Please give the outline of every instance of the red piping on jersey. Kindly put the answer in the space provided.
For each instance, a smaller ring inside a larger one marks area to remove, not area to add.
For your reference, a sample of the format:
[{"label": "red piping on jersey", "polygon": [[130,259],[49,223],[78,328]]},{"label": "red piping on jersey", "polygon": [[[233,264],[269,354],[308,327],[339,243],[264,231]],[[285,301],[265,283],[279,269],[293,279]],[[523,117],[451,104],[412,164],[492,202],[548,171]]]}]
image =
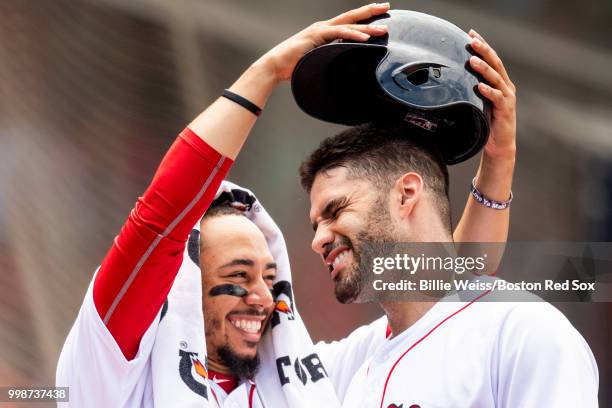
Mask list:
[{"label": "red piping on jersey", "polygon": [[138,200],[105,257],[96,275],[93,287],[93,301],[98,314],[127,360],[133,359],[137,353],[142,337],[162,308],[183,260],[183,254],[190,231],[211,203],[218,188],[233,162],[218,152],[187,127],[177,138],[162,160],[147,190]]},{"label": "red piping on jersey", "polygon": [[107,325],[117,306],[125,294],[136,277],[141,268],[162,239],[168,236],[176,226],[197,203],[208,189],[215,176],[221,167],[226,158],[222,156],[200,189],[191,201],[183,210],[168,226],[161,235],[158,235],[139,260],[127,279],[103,318],[104,323]]},{"label": "red piping on jersey", "polygon": [[209,388],[212,393],[214,397],[218,407],[221,407],[221,405],[215,392],[213,388],[211,387],[213,386],[209,386]]},{"label": "red piping on jersey", "polygon": [[255,385],[253,382],[249,391],[248,404],[249,402],[249,408],[252,408],[253,406],[253,397],[255,389]]},{"label": "red piping on jersey", "polygon": [[461,308],[445,318],[437,324],[428,332],[413,344],[399,357],[390,370],[386,379],[381,400],[380,407],[381,408],[383,407],[384,400],[386,393],[386,391],[389,381],[394,370],[404,356],[409,352],[432,333],[439,327],[444,323],[477,301],[484,296],[491,292],[488,290],[474,299],[466,305]]}]

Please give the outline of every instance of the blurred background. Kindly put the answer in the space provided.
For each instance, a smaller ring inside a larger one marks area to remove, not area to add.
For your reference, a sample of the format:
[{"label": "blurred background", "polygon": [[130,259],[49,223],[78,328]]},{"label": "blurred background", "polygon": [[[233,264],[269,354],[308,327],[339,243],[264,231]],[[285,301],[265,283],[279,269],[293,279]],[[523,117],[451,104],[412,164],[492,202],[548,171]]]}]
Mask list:
[{"label": "blurred background", "polygon": [[[143,192],[163,154],[183,127],[236,79],[247,66],[270,47],[308,25],[364,3],[345,0],[238,1],[150,0],[0,0],[0,295],[0,385],[52,385],[58,354],[76,315],[92,275],[138,197]],[[449,20],[464,29],[475,28],[497,49],[518,89],[518,153],[511,221],[510,240],[612,241],[612,3],[608,0],[480,0],[474,1],[394,0],[391,7],[427,12]],[[341,128],[309,118],[296,107],[287,84],[275,91],[229,177],[254,191],[285,233],[292,260],[297,304],[315,340],[337,338],[383,314],[375,305],[341,306],[334,300],[328,275],[310,248],[312,233],[307,216],[308,198],[299,188],[296,171],[302,159],[323,139]],[[557,304],[589,342],[600,367],[600,405],[612,407],[612,305],[607,303]],[[467,198],[468,185],[479,162],[477,158],[451,168],[453,219],[457,222]]]}]

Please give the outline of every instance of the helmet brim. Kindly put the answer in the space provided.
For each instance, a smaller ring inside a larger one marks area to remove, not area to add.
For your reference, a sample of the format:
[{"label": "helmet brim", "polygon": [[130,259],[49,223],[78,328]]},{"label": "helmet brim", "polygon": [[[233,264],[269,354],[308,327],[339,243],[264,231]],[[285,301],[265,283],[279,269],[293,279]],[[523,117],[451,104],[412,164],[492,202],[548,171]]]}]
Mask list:
[{"label": "helmet brim", "polygon": [[321,46],[310,51],[300,60],[293,73],[291,84],[293,95],[298,106],[307,114],[324,121],[348,125],[355,125],[368,122],[374,116],[372,95],[381,94],[375,73],[377,66],[387,53],[387,48],[381,45],[361,43],[337,42]]}]

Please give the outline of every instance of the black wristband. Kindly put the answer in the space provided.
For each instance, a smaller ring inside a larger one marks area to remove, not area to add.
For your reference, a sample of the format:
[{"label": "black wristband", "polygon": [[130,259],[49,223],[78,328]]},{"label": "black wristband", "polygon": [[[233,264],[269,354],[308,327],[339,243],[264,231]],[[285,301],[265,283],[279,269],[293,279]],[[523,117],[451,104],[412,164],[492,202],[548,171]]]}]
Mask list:
[{"label": "black wristband", "polygon": [[245,98],[226,89],[225,89],[221,96],[226,98],[240,105],[251,112],[257,116],[260,116],[262,109]]}]

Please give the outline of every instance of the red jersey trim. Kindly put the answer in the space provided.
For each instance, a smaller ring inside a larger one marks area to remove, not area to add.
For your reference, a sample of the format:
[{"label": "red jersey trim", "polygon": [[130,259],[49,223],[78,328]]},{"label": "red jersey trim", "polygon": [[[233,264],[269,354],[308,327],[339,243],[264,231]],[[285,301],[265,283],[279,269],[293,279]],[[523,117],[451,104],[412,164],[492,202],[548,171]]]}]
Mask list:
[{"label": "red jersey trim", "polygon": [[253,406],[253,399],[255,388],[256,387],[254,383],[251,383],[248,400],[249,408],[252,408]]},{"label": "red jersey trim", "polygon": [[433,328],[414,343],[401,355],[393,365],[389,372],[384,385],[380,406],[380,408],[383,408],[384,401],[388,384],[390,380],[392,374],[394,370],[404,356],[425,339],[444,323],[456,315],[470,306],[484,296],[490,293],[490,290],[483,293],[471,301],[469,303],[445,318],[434,326]]},{"label": "red jersey trim", "polygon": [[228,394],[235,390],[238,385],[238,379],[235,377],[227,375],[211,370],[209,370],[209,381],[214,383],[222,389]]}]

